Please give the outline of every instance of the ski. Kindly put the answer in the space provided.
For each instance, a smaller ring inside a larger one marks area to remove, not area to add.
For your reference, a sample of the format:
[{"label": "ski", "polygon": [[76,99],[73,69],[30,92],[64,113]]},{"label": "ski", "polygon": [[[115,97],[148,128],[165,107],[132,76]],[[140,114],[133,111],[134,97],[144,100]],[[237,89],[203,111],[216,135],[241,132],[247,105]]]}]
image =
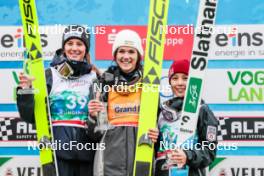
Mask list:
[{"label": "ski", "polygon": [[152,172],[153,151],[154,147],[151,141],[147,138],[147,133],[150,128],[156,128],[157,115],[159,98],[159,88],[162,68],[163,56],[165,37],[165,33],[160,29],[167,25],[167,18],[168,14],[169,0],[151,0],[150,3],[149,16],[147,36],[147,42],[145,52],[144,65],[144,69],[142,85],[142,89],[140,111],[138,128],[136,148],[135,158],[134,165],[134,169],[133,176],[151,176]]},{"label": "ski", "polygon": [[39,150],[40,163],[42,167],[43,176],[58,176],[58,173],[56,165],[56,161],[55,152],[47,145],[52,143],[52,130],[49,111],[48,111],[47,107],[49,107],[48,103],[47,94],[46,82],[45,75],[45,70],[42,55],[42,49],[40,37],[39,30],[36,6],[34,0],[19,0],[19,4],[21,15],[26,47],[28,59],[25,60],[30,75],[36,78],[33,82],[35,107],[34,108],[35,120],[37,132],[37,137],[38,143],[43,145],[38,145],[43,147]]},{"label": "ski", "polygon": [[[188,143],[188,146],[192,146],[194,142],[196,129],[198,120],[200,106],[204,80],[206,68],[208,63],[208,58],[210,47],[210,43],[212,40],[212,32],[214,28],[217,6],[217,0],[200,0],[199,10],[198,12],[196,28],[198,28],[197,32],[194,35],[194,40],[191,59],[190,62],[190,67],[183,106],[182,114],[180,118],[181,121],[177,141],[177,146],[182,146]],[[178,176],[182,169],[172,168],[170,171],[170,176]]]}]

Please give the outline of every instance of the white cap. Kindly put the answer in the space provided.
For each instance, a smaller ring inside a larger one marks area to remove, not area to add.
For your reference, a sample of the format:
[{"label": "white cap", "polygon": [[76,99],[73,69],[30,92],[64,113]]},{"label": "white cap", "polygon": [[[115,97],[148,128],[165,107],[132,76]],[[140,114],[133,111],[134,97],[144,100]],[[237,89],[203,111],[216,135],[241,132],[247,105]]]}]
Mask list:
[{"label": "white cap", "polygon": [[115,51],[120,47],[122,46],[126,46],[135,48],[139,52],[142,57],[144,52],[142,45],[140,36],[134,31],[130,30],[123,30],[119,32],[118,32],[116,36],[115,40],[112,47],[112,55],[114,56]]}]

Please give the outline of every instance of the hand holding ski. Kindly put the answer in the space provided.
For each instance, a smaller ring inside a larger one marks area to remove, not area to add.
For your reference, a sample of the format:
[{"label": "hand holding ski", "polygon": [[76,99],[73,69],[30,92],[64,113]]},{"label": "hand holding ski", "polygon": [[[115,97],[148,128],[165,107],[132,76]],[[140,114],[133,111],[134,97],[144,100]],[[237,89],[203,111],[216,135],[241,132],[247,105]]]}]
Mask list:
[{"label": "hand holding ski", "polygon": [[[50,115],[48,110],[47,112],[47,106],[49,107],[47,96],[48,96],[46,84],[45,74],[45,70],[42,55],[42,48],[40,38],[37,14],[35,2],[34,0],[24,1],[26,0],[19,0],[20,9],[26,46],[28,60],[26,64],[31,78],[21,74],[21,86],[24,86],[26,88],[31,86],[31,82],[33,87],[37,91],[34,94],[34,113],[37,132],[37,136],[38,142],[44,141],[45,138],[52,142],[53,138],[52,139],[53,133],[51,126],[51,120]],[[42,168],[43,176],[58,176],[58,174],[55,151],[48,147],[40,150],[40,161]],[[33,77],[37,79],[33,83]]]},{"label": "hand holding ski", "polygon": [[20,73],[19,76],[19,82],[18,86],[22,88],[23,89],[27,89],[32,87],[32,83],[35,79],[35,78],[30,76],[23,73]]}]

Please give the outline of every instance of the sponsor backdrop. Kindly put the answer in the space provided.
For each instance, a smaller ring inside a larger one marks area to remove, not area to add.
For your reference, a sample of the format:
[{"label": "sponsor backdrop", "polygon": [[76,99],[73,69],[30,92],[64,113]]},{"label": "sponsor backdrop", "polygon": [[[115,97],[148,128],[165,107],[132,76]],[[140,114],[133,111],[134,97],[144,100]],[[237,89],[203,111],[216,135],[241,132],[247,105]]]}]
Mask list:
[{"label": "sponsor backdrop", "polygon": [[[203,98],[209,105],[219,119],[218,138],[221,147],[218,151],[218,157],[209,170],[209,175],[242,176],[246,175],[263,176],[264,172],[263,164],[264,160],[264,60],[264,13],[264,2],[257,0],[220,0],[216,22],[217,27],[213,32],[212,48],[206,76]],[[61,37],[64,26],[68,24],[86,24],[91,33],[91,54],[93,63],[101,69],[105,69],[112,64],[111,47],[116,34],[121,29],[129,28],[137,31],[141,35],[144,47],[146,42],[146,29],[149,1],[136,0],[132,1],[118,0],[110,0],[106,1],[100,0],[83,1],[57,0],[50,1],[38,0],[37,4],[42,45],[45,59],[45,65],[48,66],[56,49],[61,46]],[[21,121],[17,112],[14,93],[17,82],[16,75],[23,69],[24,44],[18,1],[0,1],[0,83],[1,87],[0,96],[0,175],[19,176],[29,175],[34,176],[41,176],[38,159],[38,151],[28,148],[29,143],[36,140],[35,130],[34,126]],[[190,57],[191,53],[198,7],[198,0],[173,0],[170,4],[168,25],[162,28],[166,35],[165,53],[164,57],[161,99],[163,101],[171,97],[172,93],[165,88],[168,83],[167,75],[168,69],[173,60]]]}]

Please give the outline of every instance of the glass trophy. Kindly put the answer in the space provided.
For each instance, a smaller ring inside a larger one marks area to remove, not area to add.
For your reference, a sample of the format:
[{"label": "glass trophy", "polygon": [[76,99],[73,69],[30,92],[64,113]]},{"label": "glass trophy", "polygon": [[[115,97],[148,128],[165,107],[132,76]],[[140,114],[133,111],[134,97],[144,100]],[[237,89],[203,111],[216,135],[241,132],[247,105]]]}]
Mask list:
[{"label": "glass trophy", "polygon": [[95,132],[99,131],[101,132],[106,130],[109,129],[110,125],[108,121],[107,106],[107,102],[104,102],[102,97],[102,93],[101,93],[99,85],[100,83],[98,81],[94,81],[93,85],[93,89],[94,99],[98,100],[103,106],[103,110],[99,112],[98,113],[96,119],[97,124],[94,130]]},{"label": "glass trophy", "polygon": [[100,131],[104,131],[108,129],[109,127],[108,119],[107,110],[107,103],[105,102],[100,102],[103,104],[104,110],[100,112],[98,112],[97,122],[97,126],[95,128],[95,132]]}]

